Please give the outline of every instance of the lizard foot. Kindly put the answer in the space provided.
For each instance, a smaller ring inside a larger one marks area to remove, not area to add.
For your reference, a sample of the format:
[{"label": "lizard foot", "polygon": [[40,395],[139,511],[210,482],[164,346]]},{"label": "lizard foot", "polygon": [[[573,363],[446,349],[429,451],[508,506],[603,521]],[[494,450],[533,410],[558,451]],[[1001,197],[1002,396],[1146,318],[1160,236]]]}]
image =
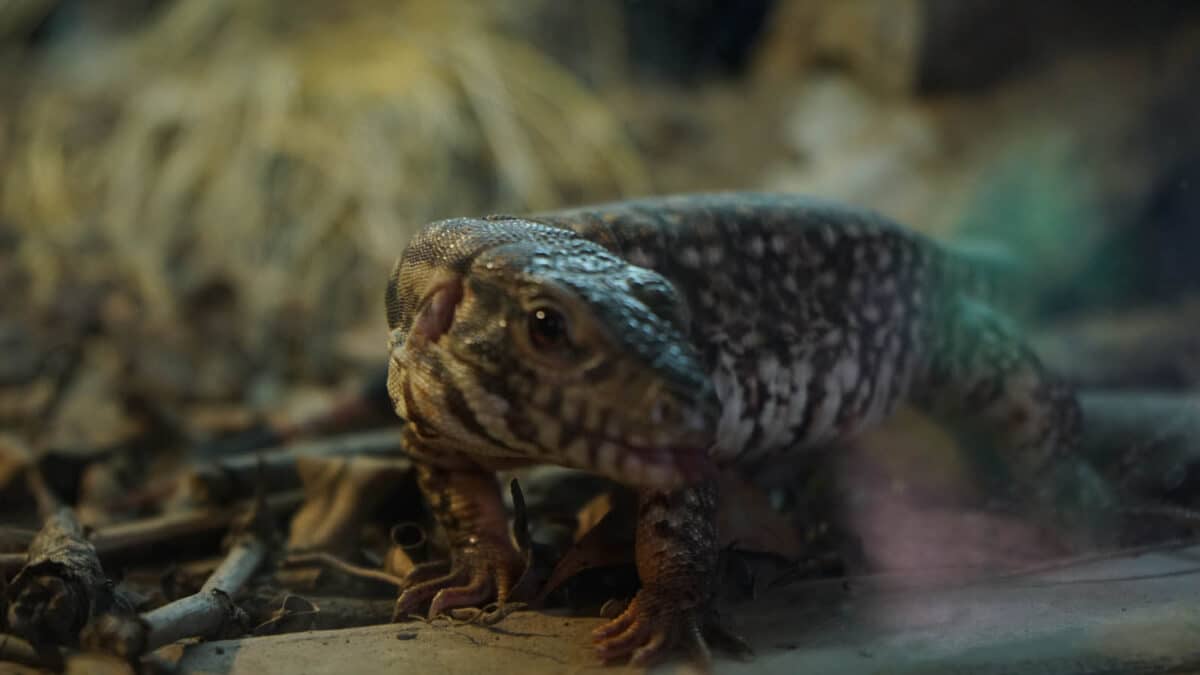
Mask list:
[{"label": "lizard foot", "polygon": [[418,566],[406,578],[406,586],[398,598],[393,613],[393,621],[405,621],[428,603],[428,618],[435,618],[457,608],[482,606],[494,599],[502,604],[507,600],[514,585],[521,575],[524,563],[515,550],[505,541],[495,541],[474,538],[455,553],[451,564],[435,563]]},{"label": "lizard foot", "polygon": [[741,638],[727,631],[717,620],[714,612],[699,607],[682,607],[667,596],[648,591],[643,588],[621,614],[592,632],[597,655],[607,662],[628,656],[630,665],[647,666],[660,659],[674,649],[683,648],[706,666],[711,660],[708,641],[739,654],[748,654],[751,650]]}]

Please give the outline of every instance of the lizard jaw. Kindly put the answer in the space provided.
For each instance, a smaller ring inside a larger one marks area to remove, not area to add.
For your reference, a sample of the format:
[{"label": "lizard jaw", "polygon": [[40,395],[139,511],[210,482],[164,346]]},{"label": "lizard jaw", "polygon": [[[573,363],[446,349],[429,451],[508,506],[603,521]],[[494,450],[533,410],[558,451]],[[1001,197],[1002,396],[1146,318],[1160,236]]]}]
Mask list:
[{"label": "lizard jaw", "polygon": [[641,487],[664,489],[675,488],[698,483],[713,476],[716,470],[714,462],[703,446],[686,446],[684,447],[640,448],[627,447],[620,464],[623,481]]},{"label": "lizard jaw", "polygon": [[[595,472],[627,485],[659,489],[673,489],[700,482],[713,476],[716,470],[714,462],[708,451],[709,443],[701,441],[659,446],[642,446],[608,438],[589,444],[585,441],[578,443],[568,450],[569,464],[584,470]],[[596,452],[588,451],[587,447],[596,447]]]}]

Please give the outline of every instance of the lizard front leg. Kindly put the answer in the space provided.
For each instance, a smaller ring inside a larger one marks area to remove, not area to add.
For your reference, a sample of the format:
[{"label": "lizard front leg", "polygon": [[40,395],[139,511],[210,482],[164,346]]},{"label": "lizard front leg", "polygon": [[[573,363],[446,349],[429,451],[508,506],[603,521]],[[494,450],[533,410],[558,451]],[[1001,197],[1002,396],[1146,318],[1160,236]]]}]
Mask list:
[{"label": "lizard front leg", "polygon": [[[406,580],[407,584],[397,600],[393,620],[402,620],[418,612],[428,603],[428,617],[433,618],[455,608],[481,605],[493,600],[503,604],[523,571],[524,563],[509,539],[507,517],[494,473],[464,460],[435,462],[418,459],[416,465],[419,486],[439,524],[446,532],[451,558],[448,565],[434,563],[417,567]],[[419,457],[421,452],[410,447],[410,451]]]},{"label": "lizard front leg", "polygon": [[636,541],[636,564],[642,587],[623,613],[594,632],[597,652],[605,660],[629,656],[633,665],[645,665],[680,643],[689,642],[707,656],[703,633],[714,626],[711,604],[717,570],[718,546],[716,523],[718,493],[714,480],[672,491],[640,489]]}]

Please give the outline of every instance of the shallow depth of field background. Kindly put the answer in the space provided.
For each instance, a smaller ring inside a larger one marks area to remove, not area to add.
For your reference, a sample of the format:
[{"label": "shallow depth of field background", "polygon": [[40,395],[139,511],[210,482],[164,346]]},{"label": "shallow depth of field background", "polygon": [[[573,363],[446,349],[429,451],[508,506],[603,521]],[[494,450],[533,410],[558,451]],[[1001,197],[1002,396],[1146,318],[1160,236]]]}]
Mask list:
[{"label": "shallow depth of field background", "polygon": [[[387,270],[415,228],[435,218],[542,209],[636,195],[696,190],[751,189],[806,192],[876,208],[937,237],[999,240],[1017,252],[1031,283],[1030,325],[1056,329],[1041,345],[1054,364],[1069,371],[1082,360],[1099,385],[1130,380],[1167,389],[1191,388],[1200,378],[1196,350],[1170,351],[1196,324],[1200,266],[1200,13],[1189,3],[1164,1],[1063,3],[987,0],[685,0],[602,2],[422,0],[11,0],[0,4],[0,422],[7,438],[67,453],[126,447],[152,430],[170,429],[174,445],[187,446],[269,414],[301,415],[354,384],[381,361],[385,339],[381,297]],[[1120,362],[1086,355],[1115,345],[1126,350]],[[129,466],[134,475],[153,467],[153,459]]]},{"label": "shallow depth of field background", "polygon": [[[1200,3],[1168,0],[341,0],[0,0],[0,554],[15,575],[39,523],[35,496],[51,492],[94,532],[169,515],[226,514],[200,536],[167,537],[104,556],[107,575],[141,594],[145,610],[189,593],[186,566],[199,589],[237,502],[265,492],[306,500],[290,523],[289,551],[315,548],[380,562],[392,524],[423,518],[407,459],[271,456],[288,486],[271,488],[253,442],[274,447],[375,380],[385,359],[384,285],[395,258],[422,223],[447,217],[524,212],[635,196],[705,190],[763,190],[807,193],[879,210],[929,235],[996,256],[1018,281],[1013,313],[1049,366],[1078,385],[1095,416],[1083,450],[1119,488],[1194,509],[1200,500],[1200,46]],[[778,577],[760,595],[788,606],[776,613],[749,602],[736,611],[748,636],[804,663],[809,617],[842,621],[845,600],[792,603],[783,586],[814,578],[840,594],[861,573],[914,572],[927,581],[1022,568],[1061,556],[1060,532],[994,511],[962,458],[976,449],[904,411],[891,425],[855,440],[828,464],[797,452],[795,466],[765,466],[769,493],[727,490],[720,531]],[[866,641],[940,617],[989,649],[987,660],[1041,659],[1043,645],[1065,664],[1133,645],[1194,656],[1194,637],[1135,622],[1138,606],[1169,610],[1133,585],[1098,584],[1117,630],[1095,628],[1087,587],[1068,585],[1003,597],[995,627],[1047,626],[1062,607],[1078,607],[1070,639],[1032,639],[1031,657],[970,620],[995,608],[974,598],[940,607],[918,594],[901,610],[859,612]],[[568,553],[618,501],[559,504],[554,499],[585,495],[569,474],[532,470],[520,476],[535,517]],[[240,596],[269,628],[296,588],[270,565]],[[1194,511],[1132,521],[1115,544],[1160,543],[1199,521]],[[374,653],[340,638],[286,654],[303,670],[310,655],[344,669]],[[473,652],[441,648],[432,630],[409,642],[392,632],[370,633],[374,646],[433,659]],[[556,650],[568,621],[521,613]],[[921,655],[906,646],[880,658],[854,644],[845,654],[875,671],[885,659]],[[389,621],[393,587],[368,617],[354,604],[348,626]],[[600,610],[561,602],[584,624]],[[596,594],[631,591],[619,576]],[[1180,575],[1177,589],[1185,598],[1195,578]],[[244,655],[272,643],[247,638]],[[622,493],[587,483],[601,497]]]}]

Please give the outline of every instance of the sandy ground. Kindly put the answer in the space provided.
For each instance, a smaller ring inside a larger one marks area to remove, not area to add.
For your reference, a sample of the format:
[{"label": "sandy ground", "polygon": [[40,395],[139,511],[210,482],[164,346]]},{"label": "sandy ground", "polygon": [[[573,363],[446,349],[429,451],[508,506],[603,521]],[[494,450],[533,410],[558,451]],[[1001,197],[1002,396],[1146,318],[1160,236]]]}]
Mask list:
[{"label": "sandy ground", "polygon": [[[718,657],[714,670],[719,673],[904,674],[1005,674],[1194,673],[1200,662],[1200,547],[1186,549],[1076,564],[1050,571],[951,587],[919,588],[912,577],[862,580],[846,585],[840,580],[798,585],[765,593],[733,610],[729,623],[755,646],[756,657],[745,663]],[[623,673],[630,669],[600,666],[589,653],[586,634],[601,620],[522,611],[491,628],[443,624],[402,624],[205,643],[185,649],[180,665],[188,673],[327,673],[331,674],[456,673]],[[688,672],[684,664],[664,664],[655,672]]]}]

